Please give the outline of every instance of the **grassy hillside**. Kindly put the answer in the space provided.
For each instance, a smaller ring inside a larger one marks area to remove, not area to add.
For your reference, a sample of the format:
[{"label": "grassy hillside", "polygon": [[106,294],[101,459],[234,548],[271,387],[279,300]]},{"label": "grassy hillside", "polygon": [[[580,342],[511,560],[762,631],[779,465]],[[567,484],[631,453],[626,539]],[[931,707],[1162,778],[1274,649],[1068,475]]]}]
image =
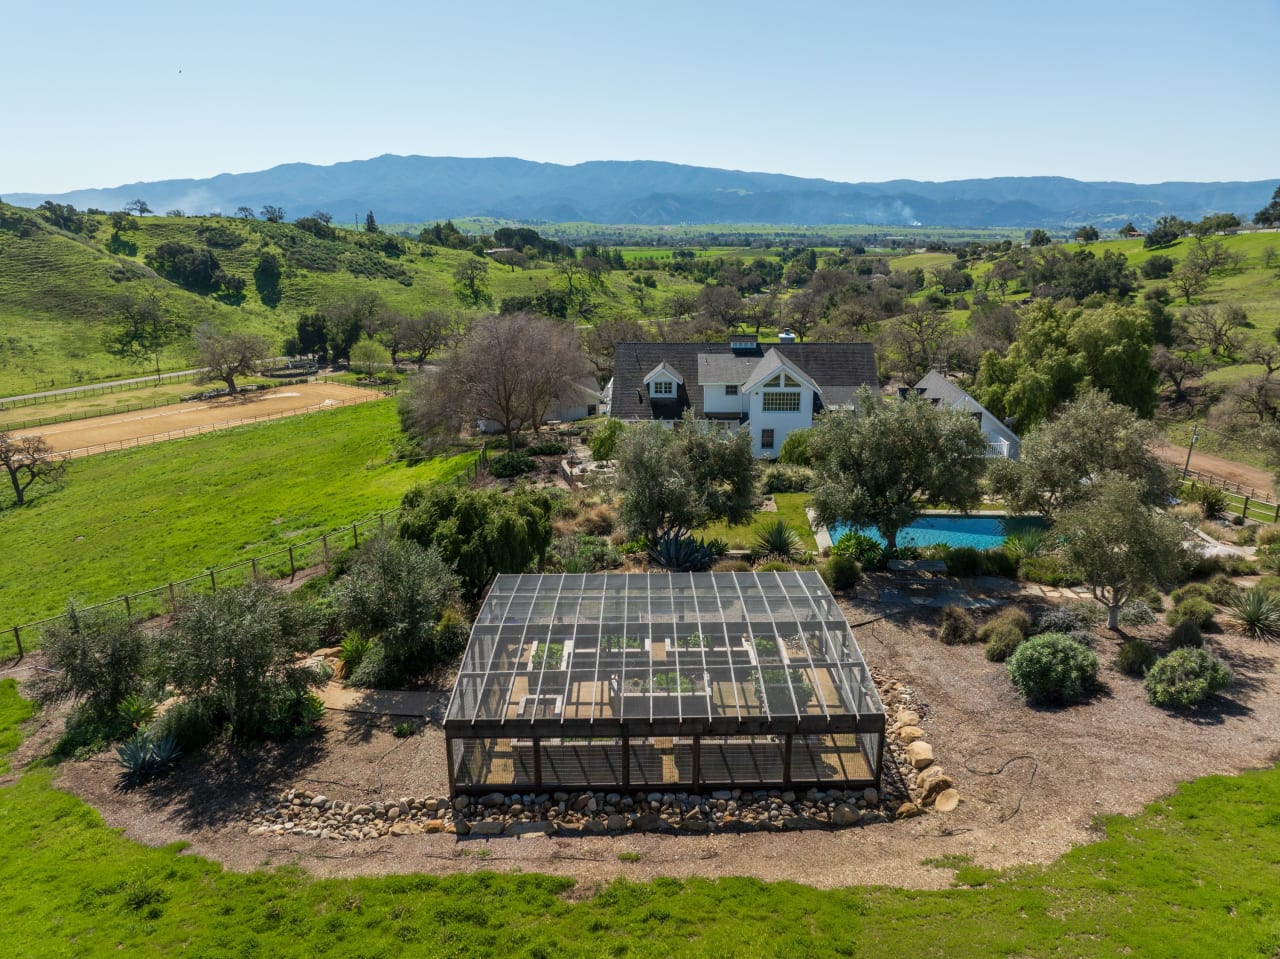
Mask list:
[{"label": "grassy hillside", "polygon": [[343,525],[393,507],[411,485],[450,478],[469,466],[471,455],[410,465],[386,462],[399,431],[394,400],[304,415],[73,461],[62,489],[41,493],[27,507],[0,509],[0,600],[5,626],[33,621],[59,613],[71,596],[93,604],[311,539]]},{"label": "grassy hillside", "polygon": [[[211,319],[268,334],[278,345],[292,331],[299,316],[360,294],[374,293],[394,309],[410,313],[428,308],[460,309],[453,287],[453,270],[475,257],[471,252],[442,249],[404,240],[402,255],[365,248],[368,235],[342,230],[336,240],[321,240],[291,225],[213,217],[146,217],[134,219],[133,227],[115,233],[107,216],[90,217],[98,229],[92,237],[56,229],[32,211],[0,205],[0,396],[146,373],[150,366],[132,366],[110,356],[104,346],[121,298],[155,292],[167,314],[192,327]],[[146,265],[146,257],[167,241],[213,251],[223,271],[246,282],[243,296],[193,292],[166,280]],[[529,269],[512,269],[490,262],[489,287],[495,306],[505,297],[537,294],[564,283],[551,264],[537,261]],[[644,317],[628,290],[630,271],[606,274],[604,289],[594,295],[593,318]],[[254,277],[260,254],[274,252],[286,265],[278,289],[260,288]],[[697,290],[697,283],[658,272],[648,308],[656,313],[676,289]],[[165,369],[180,369],[192,363],[187,343],[166,350],[161,359]]]},{"label": "grassy hillside", "polygon": [[[53,788],[51,769],[34,769],[0,791],[0,843],[23,854],[0,857],[0,878],[7,895],[6,942],[14,954],[28,957],[126,955],[277,956],[623,956],[898,957],[905,948],[918,957],[1111,957],[1266,959],[1280,947],[1279,769],[1198,780],[1132,818],[1110,817],[1102,841],[1073,850],[1053,865],[994,872],[957,861],[936,864],[956,871],[956,888],[935,892],[859,887],[832,890],[738,878],[612,882],[578,890],[569,878],[485,872],[318,880],[295,868],[237,874],[184,852],[181,844],[156,849],[127,840],[77,797]],[[28,712],[9,680],[0,684],[0,756],[18,744],[17,726]]]}]

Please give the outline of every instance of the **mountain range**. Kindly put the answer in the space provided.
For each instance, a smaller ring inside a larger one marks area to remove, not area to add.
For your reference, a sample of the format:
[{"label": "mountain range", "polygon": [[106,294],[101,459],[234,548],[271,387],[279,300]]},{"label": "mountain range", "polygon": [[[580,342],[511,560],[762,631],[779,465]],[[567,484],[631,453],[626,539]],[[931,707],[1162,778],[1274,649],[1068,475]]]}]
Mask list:
[{"label": "mountain range", "polygon": [[46,200],[112,210],[141,197],[158,213],[177,208],[189,214],[233,213],[240,207],[279,206],[291,218],[326,209],[342,222],[372,209],[382,223],[427,221],[452,217],[491,217],[505,220],[659,225],[683,223],[868,224],[901,227],[919,226],[1064,228],[1080,224],[1115,225],[1131,220],[1141,227],[1168,213],[1193,221],[1213,212],[1235,212],[1245,221],[1267,204],[1279,181],[1140,184],[1080,181],[1059,177],[1009,177],[935,182],[899,180],[876,183],[853,183],[649,161],[592,161],[568,166],[506,157],[472,158],[387,155],[323,166],[294,162],[258,172],[145,182],[59,194],[5,193],[7,202],[32,207]]}]

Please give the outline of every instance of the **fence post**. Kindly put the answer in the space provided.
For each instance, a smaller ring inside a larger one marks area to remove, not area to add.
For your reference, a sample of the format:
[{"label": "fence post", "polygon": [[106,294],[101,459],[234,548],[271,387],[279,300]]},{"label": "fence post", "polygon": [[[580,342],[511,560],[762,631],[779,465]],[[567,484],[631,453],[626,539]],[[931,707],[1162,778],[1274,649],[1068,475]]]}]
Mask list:
[{"label": "fence post", "polygon": [[126,616],[131,619],[132,614],[130,598],[128,594],[124,594],[122,598],[126,609]]},{"label": "fence post", "polygon": [[1248,519],[1247,515],[1251,496],[1245,494],[1241,514],[1242,517],[1247,520]]},{"label": "fence post", "polygon": [[176,594],[174,584],[171,582],[168,583],[168,590],[171,606],[171,611],[176,612],[177,610]]},{"label": "fence post", "polygon": [[385,513],[379,513],[379,529],[385,529]]},{"label": "fence post", "polygon": [[288,548],[288,552],[290,564],[290,581],[292,582],[296,574],[296,568],[294,560],[294,548],[290,545]]},{"label": "fence post", "polygon": [[217,588],[215,570],[211,567],[209,573],[210,577],[212,590],[215,593]]},{"label": "fence post", "polygon": [[13,628],[14,638],[18,653],[18,659],[21,660],[24,656],[24,651],[21,639],[20,627],[16,625]]},{"label": "fence post", "polygon": [[358,548],[359,544],[358,531],[358,527],[357,523],[352,523],[353,541],[353,546]]},{"label": "fence post", "polygon": [[256,557],[251,559],[252,567],[252,576],[255,581],[259,578],[258,565],[258,561]]},{"label": "fence post", "polygon": [[322,546],[324,563],[327,567],[330,560],[329,547],[327,539],[327,534],[322,534]]}]

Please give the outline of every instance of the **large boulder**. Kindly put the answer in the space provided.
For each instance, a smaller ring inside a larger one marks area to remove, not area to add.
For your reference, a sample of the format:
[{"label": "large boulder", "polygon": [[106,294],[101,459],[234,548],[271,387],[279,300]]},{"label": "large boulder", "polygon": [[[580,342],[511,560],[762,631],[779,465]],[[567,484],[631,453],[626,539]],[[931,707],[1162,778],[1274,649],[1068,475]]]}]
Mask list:
[{"label": "large boulder", "polygon": [[918,740],[907,745],[906,752],[908,760],[916,770],[922,770],[933,764],[934,760],[932,745],[922,740]]}]

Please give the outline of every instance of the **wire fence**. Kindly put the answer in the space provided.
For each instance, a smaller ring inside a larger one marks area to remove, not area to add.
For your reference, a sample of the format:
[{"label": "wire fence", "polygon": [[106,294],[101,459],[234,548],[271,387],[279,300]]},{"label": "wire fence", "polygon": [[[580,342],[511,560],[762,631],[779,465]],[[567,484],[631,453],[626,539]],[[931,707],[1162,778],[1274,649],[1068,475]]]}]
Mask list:
[{"label": "wire fence", "polygon": [[[311,539],[221,567],[212,567],[195,576],[168,582],[142,591],[124,594],[114,599],[84,607],[79,610],[121,609],[130,620],[146,620],[175,613],[187,597],[210,593],[260,580],[294,583],[299,573],[319,567],[327,571],[334,558],[384,530],[394,528],[402,507],[396,507],[364,520],[359,520]],[[43,630],[68,618],[64,613],[46,619],[14,626],[0,633],[0,659],[23,658],[32,638]],[[478,460],[448,482],[468,486],[484,468]]]},{"label": "wire fence", "polygon": [[74,458],[137,447],[163,441],[193,436],[241,425],[274,420],[326,409],[332,409],[364,403],[378,399],[382,394],[357,397],[340,400],[332,399],[305,407],[259,414],[253,416],[193,426],[185,428],[102,443],[59,452],[58,457]]},{"label": "wire fence", "polygon": [[[153,376],[86,387],[72,387],[26,396],[0,399],[0,411],[55,402],[61,402],[77,398],[143,389],[155,383],[157,377]],[[160,379],[166,383],[192,381],[200,375],[200,371],[189,371],[178,373],[165,373],[160,375]]]}]

